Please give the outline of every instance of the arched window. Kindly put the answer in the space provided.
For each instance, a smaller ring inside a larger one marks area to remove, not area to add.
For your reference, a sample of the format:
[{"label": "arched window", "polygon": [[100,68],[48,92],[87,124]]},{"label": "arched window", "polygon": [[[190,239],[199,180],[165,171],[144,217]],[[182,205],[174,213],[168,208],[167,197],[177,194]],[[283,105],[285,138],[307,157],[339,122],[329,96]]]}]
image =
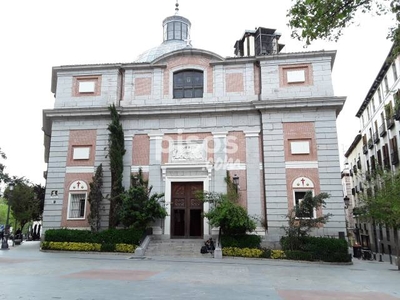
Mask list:
[{"label": "arched window", "polygon": [[68,215],[68,219],[85,219],[87,193],[88,189],[87,185],[83,180],[79,180],[72,183],[69,189]]},{"label": "arched window", "polygon": [[311,192],[314,197],[314,185],[312,181],[308,178],[306,177],[299,177],[294,180],[294,181],[292,185],[294,202],[294,206],[296,209],[296,218],[314,218],[316,217],[316,213],[315,208],[313,211],[307,212],[303,214],[300,213],[297,208],[299,208],[307,192]]},{"label": "arched window", "polygon": [[174,73],[173,78],[173,98],[203,98],[203,72],[198,70],[185,70]]}]

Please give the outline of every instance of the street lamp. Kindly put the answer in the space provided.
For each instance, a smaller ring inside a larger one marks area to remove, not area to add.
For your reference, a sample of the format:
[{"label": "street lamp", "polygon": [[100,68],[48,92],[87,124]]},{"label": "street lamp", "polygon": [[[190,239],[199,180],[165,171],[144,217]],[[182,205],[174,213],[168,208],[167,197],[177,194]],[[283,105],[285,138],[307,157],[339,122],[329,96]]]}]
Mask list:
[{"label": "street lamp", "polygon": [[347,209],[349,206],[350,202],[350,198],[347,196],[345,196],[343,200],[344,200],[345,208]]},{"label": "street lamp", "polygon": [[235,190],[237,194],[238,193],[239,185],[239,176],[236,174],[235,173],[232,179],[233,181],[233,185],[235,186]]},{"label": "street lamp", "polygon": [[10,232],[9,218],[10,212],[10,203],[12,198],[12,194],[14,189],[15,184],[16,183],[12,182],[10,183],[9,184],[9,190],[10,192],[8,202],[7,216],[6,218],[5,231],[2,240],[1,249],[7,249],[9,248],[8,243],[8,239]]}]

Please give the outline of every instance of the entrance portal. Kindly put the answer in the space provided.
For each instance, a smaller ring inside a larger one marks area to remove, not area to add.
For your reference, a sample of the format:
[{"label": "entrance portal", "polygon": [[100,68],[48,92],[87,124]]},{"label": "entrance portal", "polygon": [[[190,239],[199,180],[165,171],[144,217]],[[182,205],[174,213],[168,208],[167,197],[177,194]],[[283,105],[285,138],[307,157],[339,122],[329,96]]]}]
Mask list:
[{"label": "entrance portal", "polygon": [[171,238],[203,238],[203,202],[196,198],[196,191],[203,191],[203,182],[171,182]]}]

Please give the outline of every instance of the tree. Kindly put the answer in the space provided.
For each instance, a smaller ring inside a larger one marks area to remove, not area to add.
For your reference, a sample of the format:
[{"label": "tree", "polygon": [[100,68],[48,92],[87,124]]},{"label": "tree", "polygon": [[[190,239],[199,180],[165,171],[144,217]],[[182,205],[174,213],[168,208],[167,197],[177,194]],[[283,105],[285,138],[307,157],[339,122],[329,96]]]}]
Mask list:
[{"label": "tree", "polygon": [[10,206],[11,211],[14,218],[20,225],[21,231],[25,225],[33,219],[33,216],[37,216],[38,214],[40,203],[36,199],[33,187],[29,183],[27,180],[16,180],[14,190],[11,192],[8,187],[5,191],[4,195],[7,201]]},{"label": "tree", "polygon": [[132,227],[144,231],[151,222],[153,222],[157,219],[162,219],[166,217],[167,213],[164,207],[160,203],[160,199],[164,198],[164,194],[151,194],[152,186],[148,187],[148,182],[143,177],[141,168],[139,169],[139,173],[137,177],[132,177],[132,185],[129,190],[122,195],[122,206],[120,212],[120,220],[125,227]]},{"label": "tree", "polygon": [[375,184],[374,192],[361,198],[363,203],[361,218],[367,220],[371,220],[376,223],[393,228],[394,234],[394,240],[397,249],[398,265],[398,270],[400,270],[400,246],[399,242],[398,231],[400,228],[400,172],[387,172],[379,174],[375,179],[374,186]]},{"label": "tree", "polygon": [[394,42],[393,57],[400,53],[400,4],[398,0],[385,0],[381,1],[375,0],[327,0],[323,1],[319,0],[295,0],[295,2],[289,10],[287,15],[290,19],[288,24],[292,30],[291,36],[300,40],[305,40],[307,46],[317,39],[325,39],[337,41],[342,34],[343,29],[354,23],[354,18],[357,12],[377,14],[378,15],[392,12],[395,17],[395,25],[390,29],[388,37]]},{"label": "tree", "polygon": [[[0,164],[0,185],[3,182],[7,182],[9,179],[9,177],[7,173],[4,173],[5,165],[1,163]],[[6,154],[0,149],[0,158],[5,159],[3,160],[7,159]]]},{"label": "tree", "polygon": [[88,219],[92,232],[97,232],[100,230],[101,226],[100,208],[103,197],[102,191],[103,185],[103,169],[101,163],[96,170],[95,176],[92,177],[92,181],[93,182],[89,183],[90,188],[90,192],[88,196],[88,201],[90,205],[90,211]]},{"label": "tree", "polygon": [[116,108],[114,104],[109,107],[111,115],[112,120],[108,127],[109,133],[109,156],[110,160],[111,180],[110,211],[109,209],[109,228],[115,228],[118,224],[118,217],[121,204],[121,194],[125,191],[122,184],[123,176],[123,157],[126,151],[124,147],[124,134],[122,126],[120,122],[120,117]]},{"label": "tree", "polygon": [[321,208],[325,207],[326,204],[325,199],[329,198],[329,194],[325,193],[321,193],[315,196],[313,196],[311,191],[307,191],[302,201],[292,209],[290,211],[287,215],[288,222],[288,226],[282,228],[286,231],[286,236],[290,238],[294,242],[292,243],[297,243],[299,239],[308,236],[313,229],[318,227],[322,224],[326,223],[333,214],[328,214],[322,215],[318,217],[314,217],[314,211],[317,211]]},{"label": "tree", "polygon": [[32,220],[37,221],[42,219],[42,217],[44,209],[45,191],[45,187],[40,184],[36,184],[32,186],[33,190],[35,196],[34,201],[37,202],[36,208],[38,209],[32,211]]},{"label": "tree", "polygon": [[238,204],[239,196],[236,188],[230,178],[229,172],[227,172],[227,177],[224,179],[227,184],[227,194],[208,192],[199,194],[199,198],[206,202],[209,202],[211,206],[210,210],[203,215],[209,220],[209,224],[214,227],[219,227],[219,242],[221,239],[221,235],[231,235],[244,234],[247,232],[252,232],[256,228],[256,224],[253,218],[249,216],[245,208],[244,208]]}]

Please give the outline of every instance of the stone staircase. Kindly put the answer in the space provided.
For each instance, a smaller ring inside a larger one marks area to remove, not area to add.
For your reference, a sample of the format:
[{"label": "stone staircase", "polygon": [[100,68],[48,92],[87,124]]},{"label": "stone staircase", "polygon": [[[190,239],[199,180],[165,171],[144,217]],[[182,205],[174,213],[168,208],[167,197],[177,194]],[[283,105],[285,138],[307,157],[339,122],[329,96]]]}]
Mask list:
[{"label": "stone staircase", "polygon": [[204,239],[160,239],[152,236],[151,240],[145,252],[146,257],[158,256],[171,257],[180,257],[203,258],[208,257],[212,258],[211,253],[203,254],[200,253],[200,249],[204,244]]}]

